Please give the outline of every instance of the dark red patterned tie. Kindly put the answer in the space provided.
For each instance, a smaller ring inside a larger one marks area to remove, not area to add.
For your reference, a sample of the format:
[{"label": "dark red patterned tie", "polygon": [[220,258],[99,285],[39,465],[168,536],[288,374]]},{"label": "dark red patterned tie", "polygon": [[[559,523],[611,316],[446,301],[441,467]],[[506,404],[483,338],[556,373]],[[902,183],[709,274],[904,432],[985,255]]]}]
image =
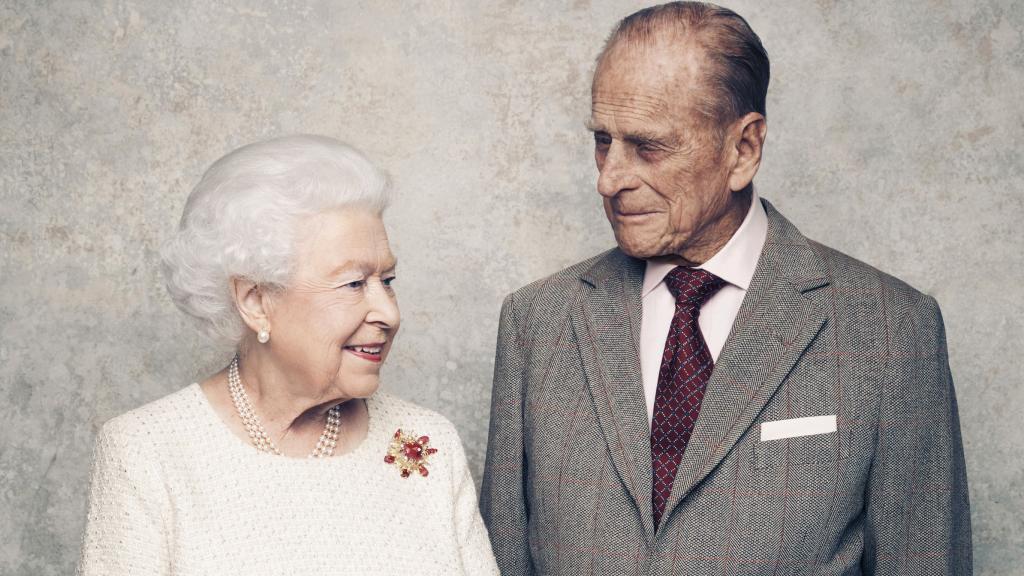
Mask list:
[{"label": "dark red patterned tie", "polygon": [[713,361],[698,325],[699,308],[725,283],[721,279],[701,269],[676,267],[665,278],[666,285],[676,299],[675,311],[665,346],[658,379],[651,433],[651,446],[653,473],[653,509],[654,523],[657,528],[672,489],[674,478],[699,414],[705,387],[713,368]]}]

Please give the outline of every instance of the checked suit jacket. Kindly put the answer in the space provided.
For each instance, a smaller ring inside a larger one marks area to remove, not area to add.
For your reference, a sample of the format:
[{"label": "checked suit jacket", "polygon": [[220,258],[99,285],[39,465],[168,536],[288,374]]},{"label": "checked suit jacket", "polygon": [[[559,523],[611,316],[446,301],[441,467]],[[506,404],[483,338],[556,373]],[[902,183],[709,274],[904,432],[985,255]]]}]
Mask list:
[{"label": "checked suit jacket", "polygon": [[[966,575],[972,572],[970,516],[962,441],[941,316],[936,301],[895,278],[808,239],[765,200],[768,217],[767,240],[746,295],[707,386],[700,413],[657,531],[652,520],[652,465],[638,350],[644,263],[614,249],[514,292],[504,302],[499,330],[487,458],[481,493],[481,508],[502,573],[506,575]],[[835,414],[835,432],[761,441],[761,423]]]}]

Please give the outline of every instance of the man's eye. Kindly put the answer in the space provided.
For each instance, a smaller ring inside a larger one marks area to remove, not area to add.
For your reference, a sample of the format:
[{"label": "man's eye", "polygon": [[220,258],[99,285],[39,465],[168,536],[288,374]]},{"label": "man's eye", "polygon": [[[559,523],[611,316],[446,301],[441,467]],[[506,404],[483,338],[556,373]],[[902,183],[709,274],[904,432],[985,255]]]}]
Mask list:
[{"label": "man's eye", "polygon": [[641,143],[636,148],[638,153],[643,156],[650,157],[658,154],[662,152],[662,148],[656,145],[649,143]]},{"label": "man's eye", "polygon": [[610,136],[606,134],[602,133],[595,133],[594,135],[595,145],[598,147],[606,148],[610,145],[612,140]]}]

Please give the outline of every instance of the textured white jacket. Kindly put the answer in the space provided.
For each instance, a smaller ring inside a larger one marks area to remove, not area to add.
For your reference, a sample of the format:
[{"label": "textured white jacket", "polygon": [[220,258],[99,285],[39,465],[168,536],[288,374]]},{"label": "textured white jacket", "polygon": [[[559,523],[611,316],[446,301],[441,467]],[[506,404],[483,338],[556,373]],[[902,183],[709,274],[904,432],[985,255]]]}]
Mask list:
[{"label": "textured white jacket", "polygon": [[[109,421],[102,429],[96,442],[87,527],[78,572],[86,576],[151,575],[418,574],[498,574],[477,506],[475,490],[456,430],[443,416],[380,392],[368,400],[369,429],[365,440],[352,452],[325,459],[300,459],[262,454],[235,436],[215,413],[197,384]],[[383,459],[397,428],[428,437],[438,452],[431,457],[429,475],[403,478],[397,468]]]}]

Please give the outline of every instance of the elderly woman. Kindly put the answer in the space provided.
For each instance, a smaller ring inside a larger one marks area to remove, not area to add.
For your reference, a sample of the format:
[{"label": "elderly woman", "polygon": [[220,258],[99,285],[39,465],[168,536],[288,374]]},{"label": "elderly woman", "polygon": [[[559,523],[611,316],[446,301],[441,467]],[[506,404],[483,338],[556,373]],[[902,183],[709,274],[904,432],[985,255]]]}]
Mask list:
[{"label": "elderly woman", "polygon": [[400,324],[394,286],[396,264],[381,217],[386,201],[386,179],[357,151],[330,138],[298,135],[246,146],[215,162],[189,196],[179,230],[163,252],[168,289],[177,306],[234,353],[225,370],[104,424],[96,442],[88,521],[78,573],[87,575],[368,574],[497,574],[497,570],[477,508],[474,487],[456,430],[443,416],[378,391],[380,372]]}]

